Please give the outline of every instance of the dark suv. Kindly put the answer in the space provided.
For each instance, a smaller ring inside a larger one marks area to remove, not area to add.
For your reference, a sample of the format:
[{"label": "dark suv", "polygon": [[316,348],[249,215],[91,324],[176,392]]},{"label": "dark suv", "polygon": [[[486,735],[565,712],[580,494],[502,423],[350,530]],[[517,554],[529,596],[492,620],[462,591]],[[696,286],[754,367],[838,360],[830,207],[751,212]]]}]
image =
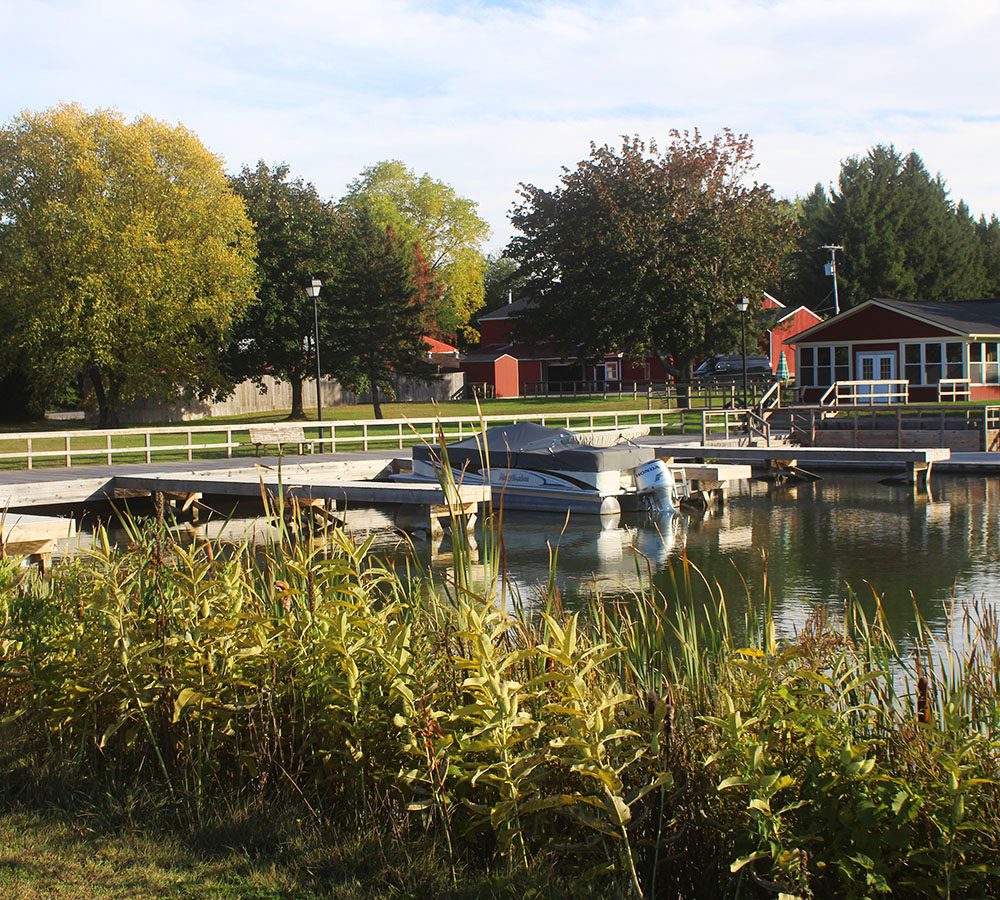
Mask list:
[{"label": "dark suv", "polygon": [[[732,384],[741,384],[743,376],[743,357],[739,354],[714,356],[702,362],[694,372],[694,383],[701,385]],[[770,361],[766,356],[748,356],[746,358],[747,383],[759,386],[772,384],[777,377],[772,373]]]}]

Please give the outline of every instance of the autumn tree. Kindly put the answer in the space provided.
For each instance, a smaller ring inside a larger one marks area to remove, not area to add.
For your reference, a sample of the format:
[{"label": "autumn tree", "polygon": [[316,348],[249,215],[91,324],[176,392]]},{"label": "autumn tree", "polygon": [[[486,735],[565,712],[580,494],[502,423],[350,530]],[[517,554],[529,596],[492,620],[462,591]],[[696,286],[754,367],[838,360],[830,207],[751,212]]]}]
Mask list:
[{"label": "autumn tree", "polygon": [[793,226],[768,186],[750,180],[755,169],[750,138],[727,131],[706,141],[699,133],[673,132],[665,150],[636,138],[625,139],[619,149],[592,145],[589,157],[564,174],[554,191],[523,184],[511,220],[519,232],[507,250],[527,279],[523,292],[536,302],[522,326],[522,335],[556,341],[571,355],[596,358],[615,350],[637,357],[655,354],[678,379],[689,380],[697,357],[736,348],[741,327],[735,300],[743,295],[755,299],[774,281]]},{"label": "autumn tree", "polygon": [[414,249],[362,207],[345,216],[340,237],[339,268],[323,290],[336,313],[331,318],[331,370],[341,384],[355,392],[370,392],[375,418],[382,419],[381,396],[392,397],[396,376],[429,377],[433,370],[426,358],[424,338],[440,297],[440,288],[419,247]]},{"label": "autumn tree", "polygon": [[3,299],[1,355],[4,366],[23,370],[35,397],[43,402],[83,374],[91,385],[103,425],[114,422],[123,403],[142,396],[167,395],[186,384],[210,391],[221,383],[218,358],[227,330],[253,293],[253,230],[239,198],[229,189],[220,159],[208,151],[191,131],[143,116],[129,123],[116,111],[89,112],[72,104],[37,112],[25,112],[0,128],[0,295]]},{"label": "autumn tree", "polygon": [[863,155],[850,157],[842,163],[836,188],[827,193],[819,184],[801,206],[801,236],[787,273],[784,293],[786,301],[818,307],[829,288],[820,277],[827,253],[818,248],[823,244],[839,244],[844,248],[837,261],[842,310],[876,297],[903,299],[946,300],[983,297],[990,289],[981,236],[966,204],[952,201],[942,175],[932,176],[917,153],[901,154],[892,146],[877,145]]},{"label": "autumn tree", "polygon": [[476,203],[459,195],[451,186],[426,174],[419,176],[399,160],[387,160],[366,168],[350,186],[341,203],[342,207],[355,213],[365,209],[382,227],[392,229],[397,239],[412,251],[419,246],[433,276],[442,286],[442,295],[434,316],[434,330],[443,334],[459,333],[483,302],[484,290],[483,284],[484,260],[480,247],[489,235],[489,226],[478,214]]},{"label": "autumn tree", "polygon": [[[291,419],[304,419],[303,384],[315,371],[314,312],[312,300],[303,289],[313,277],[324,281],[332,275],[336,265],[338,217],[334,204],[321,198],[312,184],[290,177],[288,165],[267,166],[262,160],[253,168],[245,167],[231,181],[232,188],[242,197],[257,234],[259,283],[255,299],[237,321],[227,355],[228,369],[234,379],[248,378],[259,382],[266,374],[288,382],[292,389]],[[321,292],[319,305],[322,314],[321,345],[326,328],[330,304],[325,292]]]}]

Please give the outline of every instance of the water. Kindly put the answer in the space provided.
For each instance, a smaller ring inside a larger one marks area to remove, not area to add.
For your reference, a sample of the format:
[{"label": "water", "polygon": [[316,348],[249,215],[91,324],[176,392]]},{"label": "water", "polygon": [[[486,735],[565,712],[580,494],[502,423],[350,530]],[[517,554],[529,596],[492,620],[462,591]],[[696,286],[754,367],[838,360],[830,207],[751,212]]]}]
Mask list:
[{"label": "water", "polygon": [[718,582],[730,603],[731,615],[740,616],[746,592],[744,578],[758,595],[767,575],[779,629],[787,633],[801,627],[818,604],[837,616],[850,589],[865,598],[878,593],[895,634],[913,634],[913,603],[934,630],[940,633],[951,624],[952,601],[997,603],[1000,596],[1000,479],[935,475],[931,494],[915,493],[910,487],[880,485],[878,475],[856,474],[830,475],[817,482],[795,487],[778,487],[757,482],[743,484],[721,511],[684,512],[658,528],[640,516],[624,517],[617,526],[602,530],[594,518],[579,517],[562,532],[561,516],[510,512],[505,515],[504,539],[508,574],[528,601],[537,597],[548,578],[550,548],[558,548],[557,582],[567,603],[580,602],[596,589],[605,594],[629,593],[652,577],[661,588],[670,583],[665,568],[683,554],[713,582]]},{"label": "water", "polygon": [[[998,603],[1000,592],[1000,479],[934,475],[931,494],[915,493],[910,487],[881,485],[876,474],[827,475],[820,481],[795,487],[780,487],[758,482],[741,483],[722,510],[684,512],[658,527],[638,514],[603,529],[597,517],[577,516],[567,524],[561,515],[509,511],[504,514],[504,559],[511,586],[529,604],[536,602],[549,577],[550,553],[558,551],[557,582],[566,606],[580,605],[597,590],[604,596],[630,594],[652,579],[663,589],[669,585],[667,566],[683,554],[709,578],[723,588],[733,619],[741,619],[745,595],[744,578],[758,597],[767,571],[778,629],[787,634],[801,627],[818,604],[837,616],[850,589],[862,596],[880,595],[894,633],[904,639],[913,633],[913,602],[934,631],[940,633],[951,625],[952,601]],[[377,551],[397,558],[407,551],[389,534],[391,515],[373,510],[351,510],[347,525],[360,532],[382,532]],[[270,530],[261,519],[216,520],[199,530],[204,534],[240,540],[253,533],[260,538]],[[428,542],[416,540],[416,551],[441,574],[447,574],[448,558],[432,560]]]}]

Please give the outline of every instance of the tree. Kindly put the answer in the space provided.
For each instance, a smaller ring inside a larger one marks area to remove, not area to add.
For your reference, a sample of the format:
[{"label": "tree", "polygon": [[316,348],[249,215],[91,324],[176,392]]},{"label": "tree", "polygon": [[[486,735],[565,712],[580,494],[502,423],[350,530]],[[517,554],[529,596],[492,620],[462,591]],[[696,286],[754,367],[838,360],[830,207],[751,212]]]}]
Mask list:
[{"label": "tree", "polygon": [[520,272],[517,261],[502,254],[498,256],[488,255],[485,261],[484,284],[484,311],[494,310],[507,303],[511,294],[518,294],[525,283],[526,279]]},{"label": "tree", "polygon": [[594,358],[615,350],[634,356],[657,355],[676,378],[690,379],[696,358],[737,347],[741,320],[734,301],[742,295],[755,300],[776,277],[792,225],[767,185],[746,182],[754,169],[750,138],[728,132],[704,141],[698,132],[673,133],[665,151],[634,138],[624,140],[620,150],[592,145],[589,158],[563,173],[560,185],[553,192],[523,184],[511,221],[522,234],[513,239],[506,253],[518,262],[527,280],[523,293],[537,301],[521,332],[533,339],[555,339],[573,355]]},{"label": "tree", "polygon": [[844,248],[837,265],[842,310],[875,297],[945,300],[979,297],[988,289],[982,243],[966,204],[952,202],[941,175],[932,177],[915,151],[903,156],[892,146],[876,145],[863,156],[850,157],[842,163],[837,186],[824,207],[814,191],[803,208],[802,234],[788,281],[787,298],[815,307],[819,301],[817,275],[825,259],[820,244],[841,244]]},{"label": "tree", "polygon": [[336,317],[331,319],[332,364],[338,381],[352,391],[370,391],[375,418],[382,418],[380,392],[392,396],[394,375],[430,376],[432,369],[426,359],[423,339],[440,295],[440,288],[420,250],[412,251],[400,237],[377,221],[369,211],[362,209],[346,216],[341,239],[341,252],[338,270],[325,289],[336,311]]},{"label": "tree", "polygon": [[[257,295],[236,324],[227,356],[229,371],[233,378],[250,378],[258,382],[266,374],[288,382],[292,389],[291,419],[304,419],[303,382],[315,373],[314,311],[312,299],[305,294],[304,287],[312,278],[328,279],[335,268],[339,217],[333,204],[320,198],[313,184],[290,178],[287,164],[270,167],[260,160],[254,169],[245,166],[231,181],[232,188],[242,197],[257,232],[259,281]],[[321,328],[321,352],[329,302],[322,291],[319,299],[325,321]]]},{"label": "tree", "polygon": [[982,244],[987,282],[986,297],[1000,298],[1000,220],[994,213],[988,221],[985,215],[981,216],[976,226],[978,234]]},{"label": "tree", "polygon": [[365,208],[383,228],[391,228],[396,237],[412,250],[419,245],[432,274],[443,286],[441,300],[434,316],[435,331],[442,334],[451,334],[460,330],[483,303],[483,283],[484,261],[480,248],[489,235],[489,225],[478,215],[476,202],[459,196],[451,186],[426,174],[418,176],[399,160],[388,160],[367,168],[350,186],[341,203],[342,207],[356,213]]},{"label": "tree", "polygon": [[44,402],[84,373],[94,391],[102,426],[116,420],[122,403],[143,395],[169,394],[187,383],[208,391],[222,383],[217,359],[230,323],[252,296],[254,240],[242,203],[228,187],[220,159],[208,151],[190,131],[143,116],[128,124],[117,111],[88,112],[76,105],[64,105],[38,113],[25,112],[0,129],[0,297],[4,297],[2,356],[5,367],[24,370],[36,401]]}]

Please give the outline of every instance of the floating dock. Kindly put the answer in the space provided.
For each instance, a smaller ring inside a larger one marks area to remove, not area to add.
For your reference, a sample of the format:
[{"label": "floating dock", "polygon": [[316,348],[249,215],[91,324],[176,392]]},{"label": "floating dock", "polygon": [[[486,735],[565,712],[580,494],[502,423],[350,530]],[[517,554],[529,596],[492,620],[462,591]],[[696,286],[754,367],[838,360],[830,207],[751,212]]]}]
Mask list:
[{"label": "floating dock", "polygon": [[762,466],[770,470],[794,471],[801,465],[805,467],[827,468],[854,467],[885,470],[894,473],[912,484],[927,483],[935,463],[948,461],[951,457],[951,450],[947,448],[902,449],[798,447],[794,446],[768,447],[732,447],[709,445],[654,445],[657,457],[670,464],[688,460],[702,461],[717,460]]}]

